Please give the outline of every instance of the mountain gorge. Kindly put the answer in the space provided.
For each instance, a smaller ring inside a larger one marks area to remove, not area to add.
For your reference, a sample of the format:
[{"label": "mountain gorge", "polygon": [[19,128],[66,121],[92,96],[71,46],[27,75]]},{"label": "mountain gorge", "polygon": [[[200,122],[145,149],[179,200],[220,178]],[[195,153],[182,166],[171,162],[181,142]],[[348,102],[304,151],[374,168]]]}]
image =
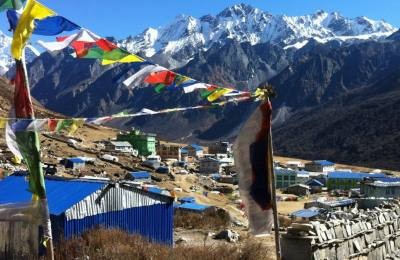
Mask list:
[{"label": "mountain gorge", "polygon": [[[153,61],[199,80],[242,90],[254,90],[261,82],[268,81],[276,88],[278,95],[273,101],[274,111],[273,132],[276,153],[310,159],[324,159],[390,169],[400,169],[400,165],[396,160],[400,155],[396,144],[400,137],[399,131],[400,123],[396,116],[400,101],[400,39],[395,27],[383,21],[375,21],[365,17],[347,18],[337,13],[319,11],[314,14],[294,17],[270,14],[261,10],[242,4],[227,8],[215,16],[209,15],[198,18],[187,16],[179,16],[168,25],[156,29],[150,28],[138,35],[119,40],[118,44]],[[124,111],[135,112],[145,107],[154,110],[179,106],[190,106],[204,103],[197,93],[185,94],[180,90],[168,91],[158,94],[151,88],[127,88],[121,83],[125,75],[139,70],[136,64],[101,66],[98,61],[73,58],[68,50],[58,53],[43,53],[28,65],[33,96],[49,109],[71,116],[92,116],[107,115]],[[219,139],[233,140],[239,128],[257,104],[253,102],[242,102],[221,108],[174,113],[114,122],[114,126],[122,128],[138,127],[146,131],[155,132],[165,139],[207,142]]]}]

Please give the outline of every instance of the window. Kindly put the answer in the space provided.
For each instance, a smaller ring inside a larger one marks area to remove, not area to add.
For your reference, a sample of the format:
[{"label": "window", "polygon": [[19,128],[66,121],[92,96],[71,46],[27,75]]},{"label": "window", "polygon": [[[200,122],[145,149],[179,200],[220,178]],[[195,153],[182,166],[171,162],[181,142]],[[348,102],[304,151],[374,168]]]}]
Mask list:
[{"label": "window", "polygon": [[284,180],[289,180],[289,176],[285,175],[284,176]]}]

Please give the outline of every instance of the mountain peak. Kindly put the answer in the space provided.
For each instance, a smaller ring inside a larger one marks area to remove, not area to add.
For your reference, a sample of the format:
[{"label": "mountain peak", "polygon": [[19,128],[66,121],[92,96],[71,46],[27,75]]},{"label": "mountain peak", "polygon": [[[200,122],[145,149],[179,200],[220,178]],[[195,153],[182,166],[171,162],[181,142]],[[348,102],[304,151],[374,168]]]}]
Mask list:
[{"label": "mountain peak", "polygon": [[217,17],[242,17],[248,15],[248,14],[256,12],[258,9],[255,8],[247,4],[241,3],[239,4],[238,4],[228,7],[218,14]]}]

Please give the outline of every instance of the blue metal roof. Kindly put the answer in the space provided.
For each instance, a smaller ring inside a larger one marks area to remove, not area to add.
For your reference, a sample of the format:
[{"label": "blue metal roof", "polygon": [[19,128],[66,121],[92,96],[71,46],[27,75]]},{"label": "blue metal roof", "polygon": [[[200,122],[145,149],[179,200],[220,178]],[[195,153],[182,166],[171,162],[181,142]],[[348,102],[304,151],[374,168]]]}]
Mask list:
[{"label": "blue metal roof", "polygon": [[319,181],[315,179],[311,179],[306,182],[305,183],[306,185],[311,186],[321,186],[321,187],[325,185]]},{"label": "blue metal roof", "polygon": [[203,149],[202,147],[196,144],[192,144],[188,145],[183,148],[181,148],[181,152],[187,152],[187,148],[190,147],[194,148],[196,151],[202,151]]},{"label": "blue metal roof", "polygon": [[76,157],[74,158],[67,158],[66,160],[71,162],[74,163],[85,163],[85,161],[80,158]]},{"label": "blue metal roof", "polygon": [[135,179],[146,179],[151,178],[151,175],[146,171],[140,171],[136,172],[131,172],[130,175]]},{"label": "blue metal roof", "polygon": [[304,218],[309,218],[314,217],[320,214],[318,210],[308,209],[303,209],[301,210],[296,211],[290,214],[292,215],[292,216]]},{"label": "blue metal roof", "polygon": [[388,183],[393,182],[400,182],[400,178],[396,177],[381,177],[383,178],[379,178],[378,181],[383,182],[390,182]]},{"label": "blue metal roof", "polygon": [[312,162],[315,162],[313,163],[320,164],[322,166],[332,166],[336,164],[327,160],[317,160]]},{"label": "blue metal roof", "polygon": [[[48,201],[50,214],[59,215],[89,195],[107,185],[107,183],[101,182],[94,182],[74,180],[60,180],[46,179],[45,182]],[[28,190],[28,182],[24,176],[14,176],[12,175],[0,181],[0,204],[23,202],[31,201],[32,194]]]},{"label": "blue metal roof", "polygon": [[195,203],[195,198],[193,197],[182,197],[178,199],[179,202],[184,203]]},{"label": "blue metal roof", "polygon": [[386,175],[381,173],[371,173],[353,172],[339,171],[335,171],[333,172],[329,172],[328,175],[328,179],[336,178],[341,179],[356,179],[361,180],[361,179],[369,177],[370,178],[381,178],[386,177]]},{"label": "blue metal roof", "polygon": [[182,204],[175,204],[174,207],[177,208],[190,210],[197,211],[203,211],[210,207],[210,206],[200,204],[196,203],[184,203]]}]

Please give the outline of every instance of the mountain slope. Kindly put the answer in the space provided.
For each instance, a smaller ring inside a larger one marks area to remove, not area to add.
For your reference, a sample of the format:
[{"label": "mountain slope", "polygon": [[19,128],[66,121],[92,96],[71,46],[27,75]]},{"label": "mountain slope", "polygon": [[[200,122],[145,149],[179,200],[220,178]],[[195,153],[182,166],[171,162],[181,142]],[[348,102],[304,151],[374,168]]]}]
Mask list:
[{"label": "mountain slope", "polygon": [[365,89],[360,89],[344,95],[326,104],[302,111],[296,113],[284,124],[274,128],[274,144],[278,154],[293,156],[297,155],[307,159],[325,158],[345,163],[349,162],[366,166],[388,169],[400,169],[400,163],[398,159],[400,155],[400,150],[397,145],[400,140],[400,119],[398,115],[400,111],[400,66],[389,75],[377,80],[375,84]]}]

